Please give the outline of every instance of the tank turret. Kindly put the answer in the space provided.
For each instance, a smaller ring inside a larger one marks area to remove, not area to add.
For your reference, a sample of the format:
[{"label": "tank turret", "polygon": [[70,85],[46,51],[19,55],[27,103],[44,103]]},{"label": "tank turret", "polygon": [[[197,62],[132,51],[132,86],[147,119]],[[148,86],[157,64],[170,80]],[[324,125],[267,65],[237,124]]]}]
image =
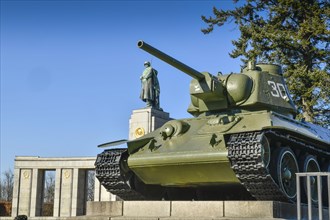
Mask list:
[{"label": "tank turret", "polygon": [[215,76],[207,72],[200,72],[188,66],[142,41],[138,41],[138,47],[155,56],[167,63],[180,70],[193,78],[190,85],[191,103],[187,111],[196,117],[203,113],[206,115],[211,114],[226,113],[242,111],[271,110],[289,116],[295,115],[296,111],[287,89],[282,75],[282,71],[280,66],[272,64],[260,64],[256,65],[252,62],[239,74],[232,74]]}]

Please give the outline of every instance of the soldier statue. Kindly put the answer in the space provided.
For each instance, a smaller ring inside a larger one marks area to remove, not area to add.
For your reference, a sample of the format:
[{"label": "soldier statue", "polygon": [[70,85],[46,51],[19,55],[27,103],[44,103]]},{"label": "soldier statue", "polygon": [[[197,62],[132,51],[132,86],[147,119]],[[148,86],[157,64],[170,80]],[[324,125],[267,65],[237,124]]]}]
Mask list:
[{"label": "soldier statue", "polygon": [[141,90],[140,98],[147,104],[147,107],[153,107],[159,109],[160,109],[159,99],[160,89],[160,88],[157,76],[158,72],[154,69],[151,67],[150,62],[146,61],[144,64],[145,68],[140,78],[142,87]]}]

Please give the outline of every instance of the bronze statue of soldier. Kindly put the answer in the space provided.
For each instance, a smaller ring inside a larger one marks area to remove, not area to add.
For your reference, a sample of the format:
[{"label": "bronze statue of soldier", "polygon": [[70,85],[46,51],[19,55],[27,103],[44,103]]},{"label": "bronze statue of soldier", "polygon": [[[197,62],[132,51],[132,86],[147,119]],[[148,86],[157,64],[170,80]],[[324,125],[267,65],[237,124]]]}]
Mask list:
[{"label": "bronze statue of soldier", "polygon": [[160,105],[159,100],[160,89],[159,82],[157,77],[158,71],[151,67],[151,66],[150,62],[146,61],[144,64],[145,68],[140,78],[142,87],[141,90],[140,97],[147,105],[147,107],[151,107],[155,108],[160,109]]}]

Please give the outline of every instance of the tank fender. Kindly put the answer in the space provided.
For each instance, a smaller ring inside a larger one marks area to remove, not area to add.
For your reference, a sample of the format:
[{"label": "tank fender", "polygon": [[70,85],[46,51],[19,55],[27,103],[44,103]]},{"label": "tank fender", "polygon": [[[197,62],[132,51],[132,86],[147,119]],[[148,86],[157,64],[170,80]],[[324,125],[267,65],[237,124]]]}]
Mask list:
[{"label": "tank fender", "polygon": [[140,138],[135,139],[127,142],[128,149],[128,153],[131,154],[135,152],[139,149],[146,145],[147,144],[155,138],[151,136],[148,136],[148,134],[144,136],[143,136]]}]

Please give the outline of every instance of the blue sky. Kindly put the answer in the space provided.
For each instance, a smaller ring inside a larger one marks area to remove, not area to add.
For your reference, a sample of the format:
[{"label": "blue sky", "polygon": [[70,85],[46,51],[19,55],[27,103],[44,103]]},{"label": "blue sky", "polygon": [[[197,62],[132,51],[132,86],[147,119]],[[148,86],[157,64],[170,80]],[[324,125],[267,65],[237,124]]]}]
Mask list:
[{"label": "blue sky", "polygon": [[184,118],[191,117],[186,111],[190,101],[189,92],[190,77],[136,47],[137,41],[141,39],[199,71],[207,71],[215,75],[219,71],[226,73],[240,71],[240,60],[230,58],[228,54],[233,48],[231,41],[238,38],[238,29],[232,24],[216,29],[211,35],[204,35],[200,30],[207,26],[201,19],[201,15],[212,16],[212,7],[227,9],[235,7],[231,0],[223,1],[94,1],[1,1],[1,6],[1,165],[0,169],[1,173],[9,168],[13,168],[15,156],[67,157],[76,156],[94,156],[103,150],[96,148],[98,144],[128,137],[128,123],[132,110],[145,107],[145,103],[139,99],[140,85],[139,78],[143,70],[143,61],[150,60],[154,68],[158,70],[161,89],[160,102],[162,108],[174,118]]}]

